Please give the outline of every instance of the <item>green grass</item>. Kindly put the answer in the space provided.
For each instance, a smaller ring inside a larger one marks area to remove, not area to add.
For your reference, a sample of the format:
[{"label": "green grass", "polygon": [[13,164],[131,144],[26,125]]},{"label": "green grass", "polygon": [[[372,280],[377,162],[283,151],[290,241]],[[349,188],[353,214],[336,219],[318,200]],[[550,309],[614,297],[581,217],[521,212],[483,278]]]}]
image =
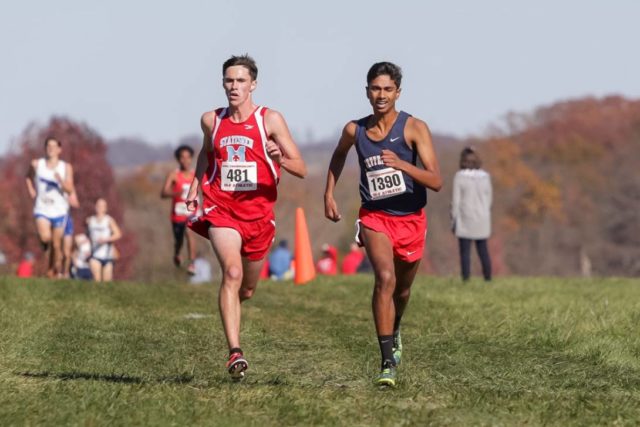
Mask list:
[{"label": "green grass", "polygon": [[[503,278],[488,286],[479,281],[463,286],[457,280],[423,277],[417,279],[403,327],[404,350],[398,390],[379,391],[371,385],[380,361],[370,311],[371,278],[362,276],[350,278],[322,279],[301,288],[288,283],[264,283],[244,307],[243,348],[252,366],[243,384],[230,383],[223,369],[226,351],[215,304],[215,288],[170,284],[119,283],[106,285],[0,278],[0,425],[417,425],[534,425],[637,424],[640,420],[640,280],[618,279],[591,280]],[[205,318],[188,318],[189,313],[205,314]]]}]

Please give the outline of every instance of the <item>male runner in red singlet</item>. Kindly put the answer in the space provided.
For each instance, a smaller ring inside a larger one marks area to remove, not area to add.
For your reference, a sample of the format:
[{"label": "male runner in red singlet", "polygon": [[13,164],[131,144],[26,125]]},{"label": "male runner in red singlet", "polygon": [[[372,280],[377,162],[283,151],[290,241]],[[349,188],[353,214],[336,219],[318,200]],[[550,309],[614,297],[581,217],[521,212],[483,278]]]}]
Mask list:
[{"label": "male runner in red singlet", "polygon": [[240,347],[241,302],[250,298],[254,294],[262,265],[275,236],[275,223],[273,207],[277,197],[277,187],[281,168],[302,179],[306,174],[306,166],[281,114],[253,103],[252,94],[257,85],[257,67],[251,56],[233,56],[223,64],[223,85],[229,106],[202,114],[203,146],[197,161],[196,172],[186,202],[191,212],[196,210],[198,189],[203,191],[203,215],[189,221],[189,227],[210,240],[220,264],[223,275],[219,293],[219,309],[229,349],[229,357],[226,366],[232,378],[238,380],[244,377],[248,364]]},{"label": "male runner in red singlet", "polygon": [[[367,75],[367,96],[373,109],[373,114],[346,124],[330,163],[325,193],[325,216],[336,223],[341,217],[333,195],[334,188],[343,168],[348,151],[355,145],[360,165],[360,193],[362,204],[357,223],[358,231],[356,240],[363,243],[374,269],[375,279],[372,306],[377,334],[382,356],[382,367],[375,384],[396,387],[396,368],[400,361],[402,350],[400,334],[400,323],[423,252],[427,227],[424,209],[426,202],[426,188],[439,191],[442,185],[438,164],[427,125],[422,121],[396,109],[395,104],[400,95],[401,69],[388,61],[373,64]],[[422,168],[417,166],[417,158],[423,164]]]},{"label": "male runner in red singlet", "polygon": [[175,150],[174,155],[180,167],[168,173],[161,192],[161,198],[172,198],[171,213],[171,221],[174,238],[174,254],[173,261],[177,268],[182,264],[180,253],[186,236],[189,262],[187,268],[188,274],[194,274],[195,242],[191,232],[186,230],[188,218],[192,215],[188,210],[185,202],[192,180],[193,182],[194,172],[191,167],[194,151],[189,145],[181,145]]}]

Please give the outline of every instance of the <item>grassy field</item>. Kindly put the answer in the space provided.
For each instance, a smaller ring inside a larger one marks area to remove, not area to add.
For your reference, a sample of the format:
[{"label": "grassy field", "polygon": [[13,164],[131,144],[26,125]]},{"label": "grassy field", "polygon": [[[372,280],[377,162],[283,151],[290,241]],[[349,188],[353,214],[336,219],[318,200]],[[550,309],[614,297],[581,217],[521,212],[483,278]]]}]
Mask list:
[{"label": "grassy field", "polygon": [[109,285],[0,278],[0,425],[372,425],[533,425],[638,424],[640,420],[640,280],[589,280],[505,278],[488,285],[479,281],[464,285],[453,279],[422,277],[416,282],[403,329],[405,349],[398,390],[379,391],[371,385],[380,361],[369,308],[371,278],[360,276],[351,278],[321,279],[307,286],[294,288],[291,283],[264,283],[244,308],[243,347],[252,367],[242,384],[230,384],[223,369],[226,350],[214,303],[215,288],[172,284],[117,283]]}]

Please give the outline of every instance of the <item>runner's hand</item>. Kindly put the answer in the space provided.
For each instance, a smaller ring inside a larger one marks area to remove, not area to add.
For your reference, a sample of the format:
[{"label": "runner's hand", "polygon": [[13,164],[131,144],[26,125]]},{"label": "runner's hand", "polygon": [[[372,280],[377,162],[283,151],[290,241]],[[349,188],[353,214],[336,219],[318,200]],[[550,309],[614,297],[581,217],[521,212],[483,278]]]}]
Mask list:
[{"label": "runner's hand", "polygon": [[325,197],[325,217],[337,223],[341,218],[341,214],[339,213],[337,205],[333,197]]},{"label": "runner's hand", "polygon": [[281,164],[283,154],[278,145],[278,144],[271,140],[268,140],[266,144],[266,149],[269,156],[272,160],[278,164]]},{"label": "runner's hand", "polygon": [[194,212],[196,211],[198,206],[198,202],[197,198],[193,199],[188,199],[185,201],[187,208],[188,211],[190,212]]},{"label": "runner's hand", "polygon": [[398,157],[396,153],[392,151],[387,149],[382,149],[381,159],[386,167],[390,167],[396,169],[401,169],[403,163],[406,163]]}]

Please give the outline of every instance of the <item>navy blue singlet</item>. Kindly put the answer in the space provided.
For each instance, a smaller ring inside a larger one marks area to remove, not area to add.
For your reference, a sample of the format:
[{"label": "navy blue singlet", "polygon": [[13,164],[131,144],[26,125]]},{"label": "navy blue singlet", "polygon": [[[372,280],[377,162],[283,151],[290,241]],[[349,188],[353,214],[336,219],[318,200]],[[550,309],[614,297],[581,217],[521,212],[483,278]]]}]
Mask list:
[{"label": "navy blue singlet", "polygon": [[425,206],[427,199],[425,187],[417,183],[408,175],[400,171],[384,166],[380,157],[382,150],[387,149],[397,154],[399,158],[416,166],[417,154],[416,150],[409,147],[404,139],[404,130],[407,120],[410,116],[407,112],[400,111],[388,135],[382,141],[373,141],[366,135],[366,125],[370,116],[359,119],[356,124],[355,144],[361,173],[359,188],[363,208],[374,211],[383,211],[390,214],[402,216],[417,212]]}]

